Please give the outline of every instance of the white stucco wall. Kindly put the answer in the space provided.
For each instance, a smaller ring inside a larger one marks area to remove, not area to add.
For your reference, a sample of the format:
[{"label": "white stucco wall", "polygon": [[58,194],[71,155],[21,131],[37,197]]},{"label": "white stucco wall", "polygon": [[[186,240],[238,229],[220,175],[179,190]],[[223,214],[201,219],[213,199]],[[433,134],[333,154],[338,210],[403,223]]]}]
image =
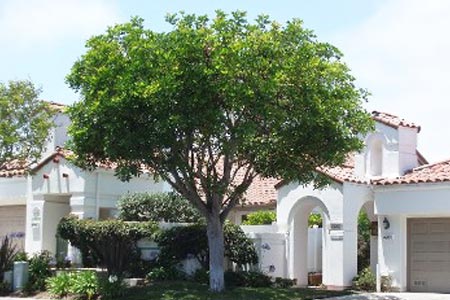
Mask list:
[{"label": "white stucco wall", "polygon": [[[378,259],[381,275],[390,275],[393,280],[393,286],[402,291],[407,290],[407,222],[408,218],[433,217],[450,217],[450,183],[441,183],[431,184],[426,184],[400,185],[375,187],[375,212],[378,216],[379,227],[378,244]],[[386,230],[382,225],[385,217],[390,222],[390,228]]]},{"label": "white stucco wall", "polygon": [[26,203],[27,185],[27,181],[26,177],[13,177],[11,178],[0,178],[0,206],[13,205],[25,205]]}]

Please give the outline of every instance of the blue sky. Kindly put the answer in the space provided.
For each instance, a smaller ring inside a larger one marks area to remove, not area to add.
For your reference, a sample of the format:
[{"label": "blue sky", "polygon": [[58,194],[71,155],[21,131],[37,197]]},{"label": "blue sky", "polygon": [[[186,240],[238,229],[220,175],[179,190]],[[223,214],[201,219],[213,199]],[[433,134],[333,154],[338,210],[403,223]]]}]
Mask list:
[{"label": "blue sky", "polygon": [[257,1],[253,0],[229,1],[198,1],[90,0],[1,0],[0,8],[0,81],[30,79],[43,89],[42,99],[69,104],[77,100],[77,95],[69,89],[64,80],[75,60],[85,52],[84,43],[90,36],[104,32],[107,26],[127,21],[132,16],[139,16],[145,19],[147,27],[156,31],[171,29],[164,21],[165,13],[183,10],[192,13],[212,15],[217,8],[230,12],[237,9],[247,11],[251,20],[261,12],[282,23],[293,18],[301,18],[307,28],[314,30],[320,40],[330,42],[340,48],[360,87],[368,88],[372,95],[365,107],[369,110],[379,110],[396,114],[422,125],[418,147],[431,161],[450,158],[450,139],[447,133],[450,120],[450,102],[447,98],[450,81],[450,17],[450,1],[444,0],[337,0]]}]

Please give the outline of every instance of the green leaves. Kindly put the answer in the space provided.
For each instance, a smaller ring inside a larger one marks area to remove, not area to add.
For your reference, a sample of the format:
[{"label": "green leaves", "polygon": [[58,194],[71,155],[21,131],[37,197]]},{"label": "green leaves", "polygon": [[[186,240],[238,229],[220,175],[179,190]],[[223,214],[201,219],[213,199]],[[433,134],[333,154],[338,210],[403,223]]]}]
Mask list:
[{"label": "green leaves", "polygon": [[27,80],[21,81],[11,81],[6,84],[0,83],[0,167],[6,162],[15,159],[25,162],[29,164],[37,161],[40,157],[41,153],[44,149],[45,143],[49,135],[49,131],[53,124],[51,118],[54,112],[49,107],[47,103],[38,99],[40,89],[36,88],[33,83]]},{"label": "green leaves", "polygon": [[136,193],[123,196],[118,202],[119,218],[126,221],[146,221],[159,222],[163,221],[167,222],[190,223],[198,222],[202,218],[198,211],[192,205],[188,200],[174,193],[157,193],[153,194],[147,193]]}]

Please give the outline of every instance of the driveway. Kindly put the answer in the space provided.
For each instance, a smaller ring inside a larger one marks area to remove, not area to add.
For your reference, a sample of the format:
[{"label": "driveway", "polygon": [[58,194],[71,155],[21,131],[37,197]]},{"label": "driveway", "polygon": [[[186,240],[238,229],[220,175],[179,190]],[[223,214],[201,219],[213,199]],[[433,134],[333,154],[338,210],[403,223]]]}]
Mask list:
[{"label": "driveway", "polygon": [[364,294],[352,295],[340,297],[330,298],[325,300],[450,300],[450,294],[425,293],[372,293],[370,294]]}]

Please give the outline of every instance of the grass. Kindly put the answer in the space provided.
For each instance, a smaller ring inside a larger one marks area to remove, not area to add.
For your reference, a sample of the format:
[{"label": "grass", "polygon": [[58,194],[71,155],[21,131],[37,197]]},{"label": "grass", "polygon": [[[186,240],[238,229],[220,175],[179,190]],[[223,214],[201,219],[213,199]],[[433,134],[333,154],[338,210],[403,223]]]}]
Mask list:
[{"label": "grass", "polygon": [[303,300],[322,299],[330,297],[339,296],[350,294],[348,291],[333,291],[299,288],[284,289],[278,288],[234,288],[220,294],[215,294],[208,291],[208,286],[190,282],[162,282],[156,283],[143,287],[138,287],[127,290],[127,296],[122,299],[133,300],[148,300],[152,299],[171,300],[247,300],[251,299],[260,300]]}]

